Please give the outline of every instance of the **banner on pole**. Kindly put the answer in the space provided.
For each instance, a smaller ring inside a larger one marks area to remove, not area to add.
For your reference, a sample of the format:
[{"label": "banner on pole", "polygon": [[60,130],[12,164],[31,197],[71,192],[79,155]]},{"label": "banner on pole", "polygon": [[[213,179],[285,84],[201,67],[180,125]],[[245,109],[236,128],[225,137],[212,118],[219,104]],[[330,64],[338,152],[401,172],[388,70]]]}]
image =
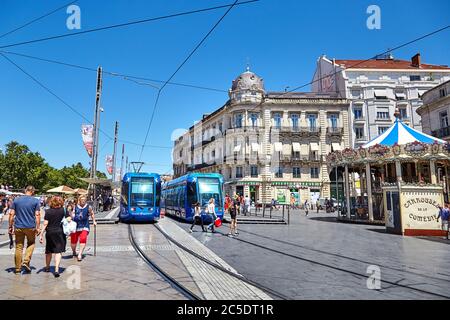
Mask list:
[{"label": "banner on pole", "polygon": [[85,147],[89,157],[92,157],[93,151],[93,125],[82,125],[81,130],[84,147]]},{"label": "banner on pole", "polygon": [[107,155],[106,158],[106,164],[107,172],[111,175],[113,172],[113,156],[111,155]]}]

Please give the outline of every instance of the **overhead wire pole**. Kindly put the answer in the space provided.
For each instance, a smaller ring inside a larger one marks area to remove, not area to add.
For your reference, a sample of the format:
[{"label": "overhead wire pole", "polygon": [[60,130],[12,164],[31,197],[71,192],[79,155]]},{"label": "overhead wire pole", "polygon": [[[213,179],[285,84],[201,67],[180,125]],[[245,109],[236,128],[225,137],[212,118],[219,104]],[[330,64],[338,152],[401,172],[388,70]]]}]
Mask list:
[{"label": "overhead wire pole", "polygon": [[120,174],[120,178],[121,180],[124,174],[124,158],[125,148],[125,144],[122,144],[122,148],[121,165]]},{"label": "overhead wire pole", "polygon": [[113,184],[116,180],[116,156],[117,146],[118,130],[118,126],[119,124],[117,120],[115,123],[114,146],[113,153],[113,162],[112,166],[113,166],[112,178]]},{"label": "overhead wire pole", "polygon": [[[97,72],[96,90],[95,107],[94,119],[93,136],[93,153],[91,165],[91,169],[90,178],[93,179],[97,178],[97,171],[98,149],[99,138],[100,116],[101,109],[100,105],[100,101],[102,88],[102,69],[99,65]],[[91,188],[93,186],[93,191],[94,203],[97,204],[96,189],[95,184],[91,184]]]},{"label": "overhead wire pole", "polygon": [[[149,123],[141,150],[139,160],[141,160],[145,145],[147,141],[150,129],[152,125],[154,117],[156,111],[160,96],[162,91],[178,72],[187,62],[200,47],[221,22],[228,14],[231,10],[238,2],[238,0],[235,0],[234,2],[214,25],[207,33],[202,39],[189,54],[172,74],[165,82],[158,91],[156,99],[153,108]],[[260,0],[255,0],[255,2]],[[239,4],[243,4],[243,2]]]}]

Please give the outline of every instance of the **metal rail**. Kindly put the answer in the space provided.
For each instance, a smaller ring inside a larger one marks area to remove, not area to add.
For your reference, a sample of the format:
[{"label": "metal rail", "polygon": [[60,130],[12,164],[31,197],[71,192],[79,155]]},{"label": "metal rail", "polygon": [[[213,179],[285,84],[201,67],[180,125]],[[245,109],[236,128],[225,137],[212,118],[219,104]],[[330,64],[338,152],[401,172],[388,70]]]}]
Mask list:
[{"label": "metal rail", "polygon": [[147,256],[137,243],[134,237],[132,225],[128,225],[129,237],[131,244],[140,257],[156,272],[172,286],[176,290],[182,294],[190,300],[203,300],[203,299],[182,285],[176,280],[164,271]]}]

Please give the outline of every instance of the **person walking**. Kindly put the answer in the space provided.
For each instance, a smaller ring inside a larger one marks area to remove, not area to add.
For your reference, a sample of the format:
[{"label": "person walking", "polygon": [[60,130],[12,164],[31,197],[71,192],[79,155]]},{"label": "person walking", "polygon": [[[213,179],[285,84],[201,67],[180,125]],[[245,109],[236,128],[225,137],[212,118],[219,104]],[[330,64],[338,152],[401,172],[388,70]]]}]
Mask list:
[{"label": "person walking", "polygon": [[447,232],[447,234],[445,238],[448,239],[449,223],[450,213],[449,204],[445,202],[444,207],[440,206],[439,205],[439,210],[437,218],[437,221],[438,223],[440,218],[441,220],[441,228],[442,230]]},{"label": "person walking", "polygon": [[54,254],[55,264],[55,270],[54,275],[57,279],[60,275],[59,270],[62,254],[65,250],[66,246],[66,236],[63,231],[62,220],[66,216],[63,199],[59,196],[55,196],[50,199],[49,204],[50,208],[45,210],[44,223],[42,231],[39,238],[40,243],[43,244],[43,234],[45,233],[46,244],[45,247],[45,265],[44,272],[50,272],[50,264],[52,259],[52,255]]},{"label": "person walking", "polygon": [[305,212],[305,216],[308,216],[309,210],[309,204],[308,200],[305,200],[304,206]]},{"label": "person walking", "polygon": [[237,226],[237,212],[240,205],[240,203],[239,201],[235,199],[232,203],[230,207],[230,215],[231,217],[230,230],[228,234],[228,236],[232,237],[238,235]]},{"label": "person walking", "polygon": [[320,203],[318,199],[316,201],[316,205],[317,213],[319,213],[320,205]]},{"label": "person walking", "polygon": [[209,201],[207,208],[207,212],[212,218],[212,223],[208,225],[207,229],[210,229],[213,233],[215,232],[214,229],[215,219],[216,221],[217,217],[215,213],[215,202],[214,198],[211,198]]},{"label": "person walking", "polygon": [[[6,209],[6,199],[3,198],[3,196],[1,196],[0,201],[0,229],[3,223],[4,216]],[[3,235],[3,233],[0,233],[0,235]]]},{"label": "person walking", "polygon": [[230,194],[226,194],[225,199],[224,208],[225,212],[229,214],[229,211],[231,207],[232,201],[230,196],[228,195]]},{"label": "person walking", "polygon": [[[71,234],[71,246],[74,258],[76,255],[78,261],[82,261],[84,249],[86,248],[87,239],[90,229],[89,221],[89,217],[91,217],[93,221],[94,226],[98,225],[97,224],[94,212],[91,206],[88,205],[86,196],[83,195],[78,198],[78,204],[76,205],[75,210],[72,217],[73,221],[77,223],[77,227],[76,232]],[[76,248],[79,241],[80,245],[80,249],[78,255],[76,252]]]},{"label": "person walking", "polygon": [[246,216],[250,211],[251,201],[248,195],[246,195],[244,201],[244,210]]},{"label": "person walking", "polygon": [[201,213],[201,208],[199,202],[196,202],[194,205],[194,213],[193,222],[190,228],[190,229],[191,234],[193,232],[193,228],[196,223],[196,222],[200,222],[202,227],[202,231],[204,232],[206,231],[204,226],[203,219]]},{"label": "person walking", "polygon": [[[16,244],[14,262],[15,260],[15,274],[20,274],[22,268],[24,268],[27,273],[31,272],[30,264],[35,245],[35,239],[40,233],[40,205],[39,200],[33,197],[36,189],[32,186],[27,186],[25,190],[25,195],[15,199],[11,206],[9,213],[9,226],[8,230],[9,234],[15,234]],[[27,240],[27,245],[24,260],[23,257],[23,252],[25,237]]]}]

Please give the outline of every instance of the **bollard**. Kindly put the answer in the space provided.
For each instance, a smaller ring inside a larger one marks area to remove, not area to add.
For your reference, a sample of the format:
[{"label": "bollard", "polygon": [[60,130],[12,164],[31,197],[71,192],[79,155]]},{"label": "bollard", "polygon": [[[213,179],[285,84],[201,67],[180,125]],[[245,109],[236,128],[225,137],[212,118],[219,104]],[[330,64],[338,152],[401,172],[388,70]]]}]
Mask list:
[{"label": "bollard", "polygon": [[263,210],[262,215],[264,218],[265,212],[265,203],[263,203]]},{"label": "bollard", "polygon": [[282,212],[282,216],[284,221],[285,208],[285,205],[283,205]]}]

